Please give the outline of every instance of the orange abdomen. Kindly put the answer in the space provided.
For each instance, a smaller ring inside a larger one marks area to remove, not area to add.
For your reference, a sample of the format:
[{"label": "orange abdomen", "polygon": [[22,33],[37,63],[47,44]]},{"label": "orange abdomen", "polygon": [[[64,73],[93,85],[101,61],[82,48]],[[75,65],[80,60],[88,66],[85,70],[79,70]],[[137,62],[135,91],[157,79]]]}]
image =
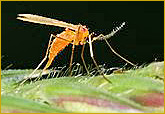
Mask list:
[{"label": "orange abdomen", "polygon": [[70,30],[67,30],[63,32],[62,33],[57,35],[57,37],[53,40],[50,48],[48,57],[48,61],[45,67],[44,66],[44,70],[48,68],[51,64],[54,59],[60,51],[61,51],[68,45],[70,44],[68,43],[71,43],[75,36],[75,32],[74,32]]},{"label": "orange abdomen", "polygon": [[86,38],[89,34],[88,30],[87,28],[83,28],[83,26],[79,26],[78,31],[73,31],[67,28],[66,28],[65,32],[64,30],[61,34],[56,35],[56,37],[52,42],[49,52],[48,59],[48,61],[45,67],[44,66],[44,70],[48,68],[51,64],[54,59],[60,51],[66,47],[68,45],[70,44],[68,43],[73,43],[73,45],[81,45],[79,44],[83,45],[85,40],[85,36]]}]

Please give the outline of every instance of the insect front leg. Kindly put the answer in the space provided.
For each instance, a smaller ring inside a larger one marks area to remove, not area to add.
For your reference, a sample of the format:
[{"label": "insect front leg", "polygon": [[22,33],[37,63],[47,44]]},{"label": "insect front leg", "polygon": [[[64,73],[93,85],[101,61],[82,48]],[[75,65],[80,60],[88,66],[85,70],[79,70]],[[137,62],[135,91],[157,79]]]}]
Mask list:
[{"label": "insect front leg", "polygon": [[114,50],[107,40],[107,39],[104,38],[105,41],[111,50],[112,52],[125,61],[135,67],[136,67],[138,66],[134,64],[128,60],[123,57]]},{"label": "insect front leg", "polygon": [[91,36],[92,35],[89,35],[89,39],[90,53],[91,57],[96,67],[100,74],[101,75],[102,75],[104,79],[110,83],[112,83],[110,80],[105,77],[103,71],[102,73],[97,64],[97,63],[94,58],[92,45]]}]

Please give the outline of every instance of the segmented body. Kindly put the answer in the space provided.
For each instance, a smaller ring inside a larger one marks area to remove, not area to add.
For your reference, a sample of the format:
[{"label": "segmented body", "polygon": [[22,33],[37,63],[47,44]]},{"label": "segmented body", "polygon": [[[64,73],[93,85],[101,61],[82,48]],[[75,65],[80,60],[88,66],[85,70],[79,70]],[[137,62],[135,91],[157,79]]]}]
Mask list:
[{"label": "segmented body", "polygon": [[[21,16],[16,18],[25,21],[36,23],[50,25],[62,27],[67,28],[62,33],[55,35],[55,39],[53,39],[48,47],[48,61],[45,67],[44,66],[44,70],[48,68],[51,64],[55,57],[56,55],[57,57],[58,53],[68,45],[71,43],[74,45],[84,45],[86,41],[87,36],[88,38],[89,33],[88,28],[87,30],[86,26],[79,25],[75,25],[61,21],[54,19],[44,17],[36,15],[28,14],[19,14],[19,16]],[[44,58],[43,62],[45,60]],[[36,70],[38,68],[37,66]],[[40,67],[40,64],[39,65]]]}]

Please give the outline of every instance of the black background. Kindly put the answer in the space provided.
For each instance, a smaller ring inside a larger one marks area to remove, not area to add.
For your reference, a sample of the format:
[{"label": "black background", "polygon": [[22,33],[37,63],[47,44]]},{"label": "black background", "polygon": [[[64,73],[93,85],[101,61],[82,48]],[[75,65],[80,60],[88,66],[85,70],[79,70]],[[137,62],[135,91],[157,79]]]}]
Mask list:
[{"label": "black background", "polygon": [[[126,26],[113,37],[109,41],[113,48],[124,57],[135,63],[139,65],[152,62],[156,60],[161,62],[164,58],[164,7],[164,2],[121,2],[114,2],[110,1],[106,2],[79,2],[81,1],[73,2],[60,2],[56,1],[52,2],[10,2],[4,1],[0,3],[2,8],[1,12],[2,36],[1,40],[2,46],[1,60],[2,64],[1,68],[4,69],[11,64],[13,65],[9,68],[16,69],[35,68],[40,62],[44,57],[47,48],[49,37],[51,33],[57,34],[63,31],[64,28],[43,25],[20,21],[21,20],[16,20],[17,14],[25,14],[23,13],[35,14],[58,19],[69,23],[86,25],[89,29],[90,32],[94,32],[98,34],[107,34],[111,32],[113,28],[120,25],[122,22],[126,22]],[[105,64],[110,67],[121,66],[126,63],[111,52],[111,51],[104,41],[97,41],[93,43],[94,53],[96,60],[99,64]],[[71,49],[72,45],[68,45],[56,58],[52,66],[63,66],[69,63],[71,53]],[[81,59],[80,55],[82,46],[76,46],[74,57],[74,62],[78,62],[81,63]],[[87,65],[92,63],[89,52],[88,43],[85,49],[85,59]],[[41,68],[45,67],[43,65]]]}]

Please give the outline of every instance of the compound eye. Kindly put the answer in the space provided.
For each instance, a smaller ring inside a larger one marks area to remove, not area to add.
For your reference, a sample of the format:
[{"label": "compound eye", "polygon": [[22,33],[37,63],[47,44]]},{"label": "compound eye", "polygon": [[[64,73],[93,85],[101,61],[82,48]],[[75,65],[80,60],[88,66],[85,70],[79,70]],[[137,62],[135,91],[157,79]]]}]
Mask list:
[{"label": "compound eye", "polygon": [[87,30],[84,28],[82,28],[82,31],[85,32]]}]

